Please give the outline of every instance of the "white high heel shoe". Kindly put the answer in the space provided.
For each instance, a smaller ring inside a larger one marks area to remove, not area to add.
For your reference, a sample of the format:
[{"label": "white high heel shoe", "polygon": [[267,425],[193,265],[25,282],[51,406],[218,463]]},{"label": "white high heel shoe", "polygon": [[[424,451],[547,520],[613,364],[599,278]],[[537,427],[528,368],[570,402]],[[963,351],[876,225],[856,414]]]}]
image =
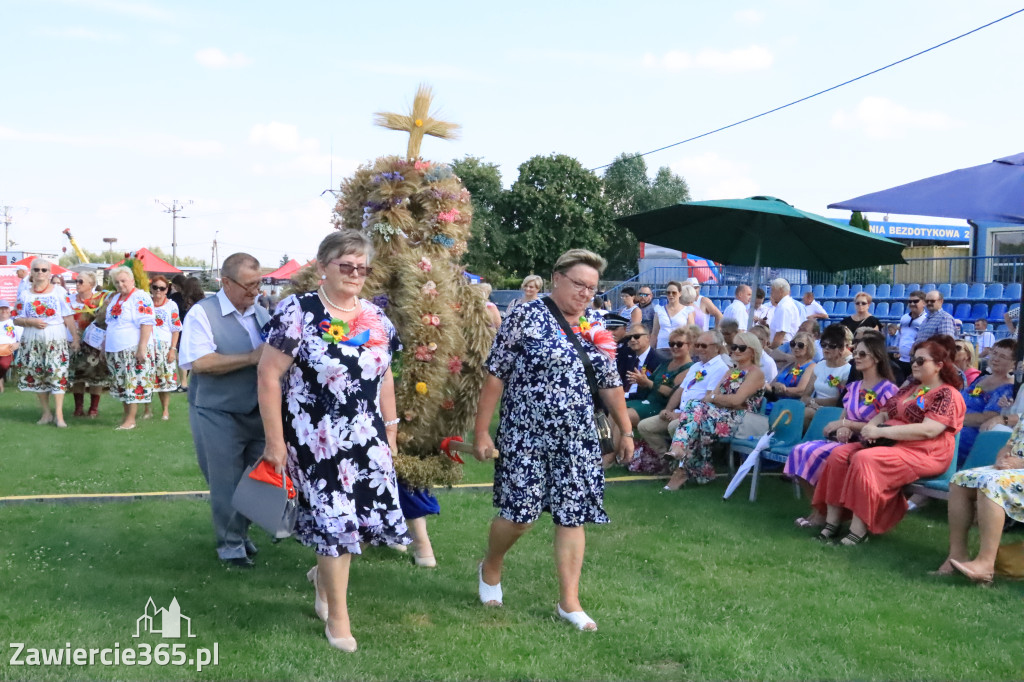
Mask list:
[{"label": "white high heel shoe", "polygon": [[[314,608],[317,615],[320,619],[326,623],[328,616],[328,605],[327,601],[321,598],[317,582],[318,570],[316,565],[307,572],[306,577],[314,585],[315,595]],[[329,632],[327,637],[330,639]]]},{"label": "white high heel shoe", "polygon": [[325,625],[325,633],[328,641],[331,646],[347,653],[354,653],[357,649],[357,643],[354,637],[342,638],[336,638],[332,636],[329,625]]}]

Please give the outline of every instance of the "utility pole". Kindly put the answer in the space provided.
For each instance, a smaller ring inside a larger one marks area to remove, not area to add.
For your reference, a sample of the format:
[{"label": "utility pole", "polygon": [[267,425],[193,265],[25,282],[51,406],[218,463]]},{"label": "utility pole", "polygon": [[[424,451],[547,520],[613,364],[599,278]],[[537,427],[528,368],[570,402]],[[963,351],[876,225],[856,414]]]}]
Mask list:
[{"label": "utility pole", "polygon": [[[184,219],[188,216],[178,216],[179,212],[183,210],[184,206],[177,199],[173,200],[170,206],[162,202],[158,199],[155,199],[154,202],[164,207],[164,212],[172,214],[172,265],[177,266],[176,257],[176,222],[179,218]],[[187,203],[189,205],[193,204],[193,200],[188,200]]]},{"label": "utility pole", "polygon": [[11,211],[13,207],[8,206],[1,207],[3,211],[4,235],[3,251],[6,253],[9,249],[10,245],[8,231],[9,233],[9,227],[11,223]]}]

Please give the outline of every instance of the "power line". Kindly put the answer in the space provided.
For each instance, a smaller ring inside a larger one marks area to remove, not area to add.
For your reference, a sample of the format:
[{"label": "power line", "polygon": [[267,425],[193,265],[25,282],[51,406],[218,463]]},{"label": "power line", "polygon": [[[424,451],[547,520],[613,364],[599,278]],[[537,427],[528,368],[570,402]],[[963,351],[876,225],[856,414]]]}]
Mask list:
[{"label": "power line", "polygon": [[[177,215],[183,210],[184,206],[177,200],[173,200],[170,206],[162,202],[158,199],[155,199],[154,202],[164,207],[164,212],[172,214],[172,265],[176,267],[177,263],[176,252],[177,248],[176,233],[176,223],[177,219],[185,219],[188,217]],[[188,200],[188,204],[192,204],[193,200]]]},{"label": "power line", "polygon": [[[1023,8],[995,20],[916,53],[864,74],[817,92],[761,113],[703,133],[650,151],[633,155],[625,159],[639,158],[675,147],[740,125],[774,113],[868,77],[932,51],[1001,22],[1023,12]],[[593,172],[612,166],[612,162],[589,169]]]}]

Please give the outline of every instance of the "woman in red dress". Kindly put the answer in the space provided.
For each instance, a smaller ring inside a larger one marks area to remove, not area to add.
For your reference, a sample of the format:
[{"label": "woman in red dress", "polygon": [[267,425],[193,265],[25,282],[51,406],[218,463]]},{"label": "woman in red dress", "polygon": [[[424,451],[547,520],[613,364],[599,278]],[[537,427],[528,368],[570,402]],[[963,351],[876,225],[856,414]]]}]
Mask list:
[{"label": "woman in red dress", "polygon": [[881,534],[895,526],[906,513],[907,503],[901,492],[904,486],[919,479],[937,476],[945,472],[954,456],[955,435],[963,425],[965,404],[959,392],[961,381],[948,349],[932,339],[916,343],[912,351],[912,378],[860,432],[861,442],[848,444],[835,449],[827,461],[814,494],[813,506],[826,516],[826,524],[818,538],[826,542],[839,538],[839,526],[847,510],[853,514],[849,532],[839,543],[845,545],[856,545],[864,541],[868,533]]}]

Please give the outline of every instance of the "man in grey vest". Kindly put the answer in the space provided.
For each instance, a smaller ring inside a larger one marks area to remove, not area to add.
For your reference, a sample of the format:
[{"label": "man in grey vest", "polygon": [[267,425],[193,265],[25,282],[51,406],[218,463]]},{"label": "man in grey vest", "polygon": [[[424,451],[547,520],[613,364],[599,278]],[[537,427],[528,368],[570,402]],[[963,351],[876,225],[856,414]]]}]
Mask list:
[{"label": "man in grey vest", "polygon": [[263,347],[263,329],[270,317],[265,308],[254,305],[261,283],[259,261],[249,254],[237,253],[226,258],[222,267],[222,288],[217,294],[195,304],[185,318],[180,347],[180,367],[191,370],[188,395],[189,417],[199,465],[210,489],[210,502],[219,558],[233,566],[251,568],[257,549],[247,536],[249,521],[234,510],[231,500],[235,489],[246,467],[260,459],[265,445],[264,433],[258,406],[256,369]]}]

